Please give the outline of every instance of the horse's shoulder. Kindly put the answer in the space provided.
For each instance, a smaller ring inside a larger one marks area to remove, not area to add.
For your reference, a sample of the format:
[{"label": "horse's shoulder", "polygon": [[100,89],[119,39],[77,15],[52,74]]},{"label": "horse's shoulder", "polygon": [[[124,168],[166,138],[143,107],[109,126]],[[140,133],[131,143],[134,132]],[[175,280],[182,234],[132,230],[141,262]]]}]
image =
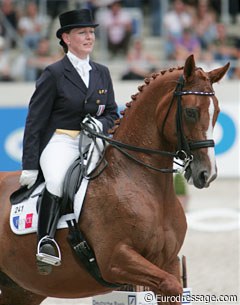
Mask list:
[{"label": "horse's shoulder", "polygon": [[16,182],[21,172],[19,171],[12,171],[10,172],[0,172],[0,185],[5,184],[7,184],[11,182]]}]

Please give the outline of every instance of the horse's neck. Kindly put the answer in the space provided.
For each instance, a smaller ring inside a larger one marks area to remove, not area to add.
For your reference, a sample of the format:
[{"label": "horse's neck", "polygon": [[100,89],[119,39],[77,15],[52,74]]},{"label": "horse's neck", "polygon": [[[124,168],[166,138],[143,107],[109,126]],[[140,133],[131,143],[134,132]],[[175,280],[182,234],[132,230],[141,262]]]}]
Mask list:
[{"label": "horse's neck", "polygon": [[[138,106],[133,104],[129,110],[128,108],[125,115],[126,116],[122,118],[118,132],[117,136],[117,140],[128,143],[128,144],[135,145],[143,147],[155,147],[155,148],[159,146],[159,142],[157,129],[156,124],[154,121],[154,117],[155,117],[153,109],[149,109],[148,112],[142,107],[139,102]],[[131,108],[135,108],[134,110]]]},{"label": "horse's neck", "polygon": [[[120,125],[114,138],[119,141],[135,146],[168,151],[172,151],[172,149],[162,136],[158,129],[156,119],[156,109],[162,101],[164,96],[166,95],[166,86],[163,75],[158,77],[162,80],[152,80],[152,84],[145,85],[142,92],[138,93],[136,98],[131,102],[131,106],[127,108],[123,117],[121,120]],[[166,167],[171,168],[173,163],[171,158],[166,158],[165,156],[147,155],[137,153],[137,157],[146,161],[157,167]]]},{"label": "horse's neck", "polygon": [[[160,75],[157,79],[151,80],[150,84],[145,84],[144,86],[140,86],[140,92],[137,94],[135,99],[131,102],[131,106],[127,108],[118,128],[115,138],[120,141],[130,144],[139,146],[144,147],[156,149],[166,150],[170,149],[169,145],[166,143],[158,129],[156,120],[156,109],[164,99],[167,93],[169,96],[169,91],[174,88],[176,82],[169,80],[169,76],[167,77]],[[170,83],[172,88],[168,88]],[[164,114],[162,118],[164,121]],[[169,74],[171,72],[166,72]]]}]

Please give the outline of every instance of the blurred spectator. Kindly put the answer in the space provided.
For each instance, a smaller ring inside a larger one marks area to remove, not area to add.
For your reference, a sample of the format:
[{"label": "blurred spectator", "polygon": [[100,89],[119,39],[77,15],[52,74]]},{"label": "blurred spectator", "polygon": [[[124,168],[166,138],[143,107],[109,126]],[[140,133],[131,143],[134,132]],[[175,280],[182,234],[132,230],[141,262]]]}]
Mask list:
[{"label": "blurred spectator", "polygon": [[240,81],[240,37],[237,37],[237,43],[236,41],[237,51],[237,60],[235,62],[235,68],[233,72],[232,78],[235,79],[239,79]]},{"label": "blurred spectator", "polygon": [[17,31],[18,14],[15,8],[14,7],[12,0],[2,0],[0,8],[6,19],[6,20],[8,23],[6,26],[2,20],[1,21],[1,34],[4,38],[8,40],[9,47],[15,47],[16,45],[15,40],[11,37],[9,37],[8,29],[8,24],[11,25],[13,30]]},{"label": "blurred spectator", "polygon": [[93,18],[95,21],[96,15],[96,13],[99,8],[98,0],[88,0],[83,4],[82,8],[86,8],[91,10]]},{"label": "blurred spectator", "polygon": [[236,79],[240,80],[240,59],[236,62],[236,66],[234,70],[232,75],[232,79]]},{"label": "blurred spectator", "polygon": [[52,55],[50,48],[50,43],[49,39],[45,38],[41,38],[38,44],[38,46],[36,50],[33,55],[28,60],[26,64],[26,73],[25,80],[28,81],[35,81],[40,75],[47,65],[51,64],[59,58],[60,58],[60,50],[58,55],[57,53],[53,54]]},{"label": "blurred spectator", "polygon": [[127,11],[122,9],[121,1],[113,1],[109,6],[109,8],[104,17],[103,24],[106,29],[107,33],[108,44],[108,48],[112,55],[114,56],[121,52],[126,55],[129,47],[129,43],[131,35],[132,29],[132,21],[130,16]]},{"label": "blurred spectator", "polygon": [[56,17],[65,10],[67,10],[67,6],[68,2],[67,0],[46,0],[47,7],[47,11],[48,15],[52,18],[51,19],[57,18]]},{"label": "blurred spectator", "polygon": [[150,3],[150,13],[151,31],[153,36],[159,36],[162,34],[161,27],[161,0],[151,0]]},{"label": "blurred spectator", "polygon": [[[226,25],[222,23],[218,23],[217,26],[217,36],[214,42],[209,46],[209,50],[213,53],[214,57],[214,59],[221,62],[226,63],[227,61],[234,60],[236,61],[239,57],[239,38],[229,35],[228,36]],[[230,68],[228,72],[228,77],[230,77],[231,78],[234,72],[234,67],[230,67]]]},{"label": "blurred spectator", "polygon": [[26,13],[24,16],[20,17],[18,24],[18,29],[20,34],[23,38],[24,44],[29,48],[33,50],[35,50],[41,37],[41,36],[45,35],[44,31],[47,30],[48,20],[47,16],[42,16],[39,14],[37,5],[33,2],[29,2],[26,9]]},{"label": "blurred spectator", "polygon": [[182,35],[174,40],[174,49],[175,59],[178,60],[185,60],[190,54],[194,54],[195,59],[198,60],[200,56],[201,52],[201,46],[199,41],[195,33],[192,28],[189,27],[184,29]]},{"label": "blurred spectator", "polygon": [[[231,17],[231,18],[230,22],[234,24],[235,23],[237,22],[237,15],[240,14],[240,1],[238,0],[228,0],[228,5],[229,11],[226,13],[229,13]],[[220,16],[223,12],[222,9],[222,5],[219,5],[219,0],[211,0],[211,4],[218,13]]]},{"label": "blurred spectator", "polygon": [[141,8],[142,2],[142,0],[122,0],[123,2],[124,7],[132,7]]},{"label": "blurred spectator", "polygon": [[232,23],[237,23],[237,17],[240,12],[240,1],[233,0],[229,0],[229,12],[232,18]]},{"label": "blurred spectator", "polygon": [[208,45],[213,42],[216,38],[217,33],[216,24],[216,14],[211,8],[208,0],[199,0],[195,11],[195,15],[193,17],[193,25],[199,39],[201,43],[201,45],[203,49],[207,49]]},{"label": "blurred spectator", "polygon": [[11,64],[10,53],[6,50],[5,49],[5,40],[4,38],[0,36],[0,81],[3,82],[12,81],[13,79],[11,73]]},{"label": "blurred spectator", "polygon": [[192,26],[192,18],[185,5],[183,1],[181,0],[174,0],[173,2],[173,6],[171,10],[165,14],[163,21],[166,42],[165,45],[165,49],[167,58],[170,59],[174,58],[174,43],[177,38],[181,37],[184,29],[185,28]]},{"label": "blurred spectator", "polygon": [[133,43],[133,45],[129,52],[127,56],[127,65],[128,69],[122,77],[122,80],[141,80],[143,79],[156,70],[157,63],[157,59],[153,56],[145,51],[144,48],[142,41],[139,39],[135,39]]},{"label": "blurred spectator", "polygon": [[25,58],[22,54],[18,55],[15,50],[11,50],[7,47],[5,42],[6,42],[4,38],[0,36],[0,81],[5,82],[13,81],[24,80],[25,64]]},{"label": "blurred spectator", "polygon": [[222,63],[215,60],[213,54],[208,50],[204,50],[201,54],[201,56],[198,62],[197,61],[197,65],[203,69],[204,71],[208,72],[215,69],[220,67],[221,65],[222,67]]},{"label": "blurred spectator", "polygon": [[[52,32],[54,32],[54,38],[55,36],[56,29],[54,28],[56,21],[58,24],[58,15],[67,10],[68,8],[68,1],[66,0],[46,0],[47,14],[50,18],[48,26],[48,29],[44,34],[49,37],[51,36]],[[58,25],[59,24],[55,25],[58,26]]]}]

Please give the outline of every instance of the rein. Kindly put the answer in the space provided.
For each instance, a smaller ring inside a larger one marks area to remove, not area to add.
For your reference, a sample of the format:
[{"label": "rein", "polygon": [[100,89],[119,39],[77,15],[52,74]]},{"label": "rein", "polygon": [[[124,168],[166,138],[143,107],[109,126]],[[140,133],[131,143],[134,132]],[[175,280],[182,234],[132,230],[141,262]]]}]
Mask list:
[{"label": "rein", "polygon": [[[86,131],[87,132],[89,137],[95,138],[99,138],[106,142],[110,145],[115,148],[126,156],[131,159],[137,163],[142,165],[148,168],[159,172],[166,173],[175,173],[181,171],[178,169],[162,169],[154,167],[138,159],[126,151],[127,150],[144,153],[147,154],[151,154],[164,155],[164,156],[178,159],[182,159],[179,157],[182,156],[182,152],[177,151],[176,153],[172,152],[163,151],[136,146],[124,143],[113,139],[101,133],[97,132],[84,123],[81,123],[81,129]],[[184,167],[184,171],[189,164],[189,159],[186,155],[186,160],[183,160],[184,164],[179,163],[175,160],[174,163],[180,166]],[[91,116],[87,117],[91,120]],[[94,178],[98,176],[97,174]]]},{"label": "rein", "polygon": [[[136,146],[124,143],[113,139],[101,133],[97,132],[88,126],[88,124],[81,122],[81,129],[86,131],[89,137],[91,137],[94,139],[99,138],[106,142],[113,147],[129,158],[137,163],[146,167],[153,170],[164,173],[173,173],[184,172],[189,165],[193,159],[193,155],[191,154],[191,150],[210,147],[214,147],[215,145],[214,140],[210,139],[211,140],[189,141],[187,140],[184,134],[182,120],[182,108],[181,97],[184,95],[193,95],[212,96],[216,94],[213,92],[191,91],[183,91],[184,83],[184,79],[182,75],[181,75],[175,90],[169,107],[163,123],[162,132],[163,133],[166,121],[172,107],[175,97],[177,97],[176,127],[178,146],[178,150],[174,152],[163,151]],[[149,154],[163,155],[164,156],[182,160],[182,163],[180,163],[175,160],[173,160],[174,163],[182,167],[182,169],[170,169],[172,168],[163,169],[155,167],[140,160],[126,151],[127,150]],[[90,122],[92,120],[90,115],[86,115]],[[97,177],[99,175],[95,175],[93,178]]]}]

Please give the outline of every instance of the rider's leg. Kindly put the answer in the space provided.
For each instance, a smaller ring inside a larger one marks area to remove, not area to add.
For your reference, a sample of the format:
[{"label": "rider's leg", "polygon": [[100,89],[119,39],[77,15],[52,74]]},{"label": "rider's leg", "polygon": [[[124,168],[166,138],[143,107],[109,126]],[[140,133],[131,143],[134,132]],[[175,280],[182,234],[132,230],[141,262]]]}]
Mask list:
[{"label": "rider's leg", "polygon": [[37,230],[38,240],[38,244],[37,259],[44,262],[48,262],[50,264],[57,265],[61,265],[60,251],[58,246],[54,239],[55,231],[56,233],[57,223],[59,218],[60,202],[60,197],[56,196],[52,194],[45,188],[43,192],[39,206],[38,215],[38,226]]},{"label": "rider's leg", "polygon": [[68,168],[79,155],[79,138],[72,138],[67,135],[62,135],[54,134],[52,138],[42,153],[40,160],[40,164],[46,183],[46,188],[43,194],[39,210],[38,227],[38,239],[39,239],[37,259],[50,264],[57,265],[61,263],[59,256],[57,253],[59,249],[54,237],[59,216],[60,216],[58,212],[60,207],[60,203],[62,194],[63,182]]}]

